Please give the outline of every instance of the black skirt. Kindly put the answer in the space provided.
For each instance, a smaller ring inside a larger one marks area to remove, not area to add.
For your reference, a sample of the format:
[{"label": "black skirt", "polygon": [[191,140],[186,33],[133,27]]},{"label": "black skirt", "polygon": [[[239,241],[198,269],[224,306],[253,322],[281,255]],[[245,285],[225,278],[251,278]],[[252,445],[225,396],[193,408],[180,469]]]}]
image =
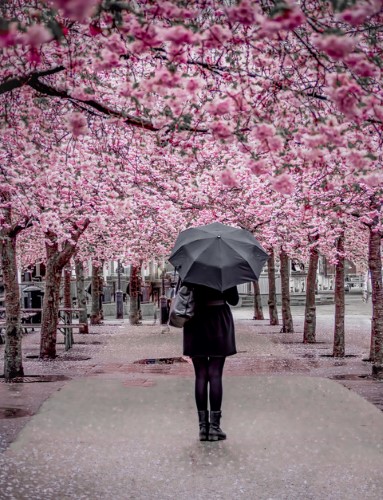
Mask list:
[{"label": "black skirt", "polygon": [[236,287],[227,292],[222,293],[214,290],[210,294],[205,287],[195,287],[194,292],[196,303],[195,316],[185,324],[183,334],[183,354],[190,357],[204,356],[205,357],[209,356],[224,357],[236,354],[235,331],[233,318],[230,307],[227,303],[220,305],[209,305],[209,301],[228,299],[233,306],[238,302],[238,295]]}]

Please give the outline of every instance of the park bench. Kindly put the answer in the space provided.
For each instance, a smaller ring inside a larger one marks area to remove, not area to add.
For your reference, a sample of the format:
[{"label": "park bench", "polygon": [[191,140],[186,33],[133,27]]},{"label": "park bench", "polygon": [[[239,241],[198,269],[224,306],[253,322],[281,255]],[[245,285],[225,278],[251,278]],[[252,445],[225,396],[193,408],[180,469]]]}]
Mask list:
[{"label": "park bench", "polygon": [[[65,349],[67,350],[71,348],[73,344],[73,329],[80,329],[86,324],[82,323],[73,323],[72,319],[74,314],[76,314],[82,310],[78,308],[71,308],[59,307],[59,322],[57,328],[65,337]],[[39,312],[43,312],[41,308],[23,308],[21,311],[21,320],[23,332],[27,334],[29,330],[33,331],[36,329],[41,329],[41,323],[33,323],[32,320]],[[5,317],[5,308],[0,308],[0,344],[5,342],[3,330],[6,324]]]}]

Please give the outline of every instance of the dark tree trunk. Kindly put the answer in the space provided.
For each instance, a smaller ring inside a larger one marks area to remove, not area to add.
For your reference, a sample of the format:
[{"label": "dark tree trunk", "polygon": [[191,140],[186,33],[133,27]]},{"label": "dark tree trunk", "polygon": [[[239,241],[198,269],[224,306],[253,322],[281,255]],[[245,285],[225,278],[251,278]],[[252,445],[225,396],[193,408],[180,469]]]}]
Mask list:
[{"label": "dark tree trunk", "polygon": [[136,266],[131,266],[130,282],[129,285],[130,305],[129,318],[130,324],[135,325],[139,324],[140,320],[139,314],[138,299],[139,288],[138,267]]},{"label": "dark tree trunk", "polygon": [[77,297],[78,307],[80,308],[79,315],[79,322],[85,326],[80,327],[79,333],[85,334],[89,333],[88,321],[87,316],[87,305],[85,289],[84,280],[84,267],[82,262],[76,259],[75,264],[76,277]]},{"label": "dark tree trunk", "polygon": [[264,319],[261,296],[260,291],[259,282],[254,280],[253,284],[254,294],[254,315],[253,319],[256,320],[264,320]]},{"label": "dark tree trunk", "polygon": [[316,246],[310,250],[310,255],[306,287],[306,300],[305,311],[304,332],[303,343],[316,343],[316,308],[315,297],[316,283],[317,269],[319,257],[319,253]]},{"label": "dark tree trunk", "polygon": [[337,240],[337,260],[335,276],[335,312],[334,335],[333,357],[345,357],[345,301],[344,278],[345,278],[344,267],[345,260],[344,253],[344,233],[342,233]]},{"label": "dark tree trunk", "polygon": [[279,325],[277,306],[276,286],[275,269],[275,265],[274,250],[270,249],[269,253],[268,264],[268,273],[269,293],[269,297],[268,301],[269,311],[270,325]]},{"label": "dark tree trunk", "polygon": [[293,319],[292,317],[290,305],[290,291],[289,268],[289,259],[287,253],[283,250],[281,250],[280,257],[281,288],[282,300],[282,317],[283,325],[281,331],[285,333],[294,333]]},{"label": "dark tree trunk", "polygon": [[103,315],[102,312],[101,295],[102,289],[100,285],[102,282],[101,274],[102,272],[102,266],[94,264],[92,266],[91,295],[92,299],[90,322],[91,325],[98,325],[102,324]]},{"label": "dark tree trunk", "polygon": [[50,241],[46,245],[47,263],[46,261],[45,292],[43,301],[42,324],[41,328],[40,357],[43,358],[52,359],[56,357],[56,349],[57,331],[58,317],[60,302],[60,287],[62,272],[65,263],[60,262],[60,252],[56,242]]},{"label": "dark tree trunk", "polygon": [[57,330],[59,310],[60,287],[62,271],[65,266],[75,254],[77,242],[89,224],[87,220],[81,228],[77,227],[73,232],[71,236],[71,242],[66,242],[60,251],[57,242],[57,235],[51,232],[46,232],[46,253],[47,257],[46,268],[45,295],[44,293],[41,332],[40,357],[44,359],[52,359],[56,357],[56,348]]},{"label": "dark tree trunk", "polygon": [[369,250],[369,268],[371,276],[372,294],[372,312],[371,339],[370,358],[373,363],[372,372],[375,377],[383,379],[383,295],[382,272],[381,241],[381,236],[380,232],[375,232],[374,227],[370,227]]},{"label": "dark tree trunk", "polygon": [[[5,313],[6,317],[5,338],[4,367],[4,376],[6,381],[24,375],[22,360],[22,333],[20,317],[21,317],[20,304],[20,295],[17,275],[16,252],[16,234],[12,235],[9,231],[5,235],[2,230],[0,234],[1,266],[3,274],[5,293]],[[10,221],[10,213],[9,215],[9,223]]]}]

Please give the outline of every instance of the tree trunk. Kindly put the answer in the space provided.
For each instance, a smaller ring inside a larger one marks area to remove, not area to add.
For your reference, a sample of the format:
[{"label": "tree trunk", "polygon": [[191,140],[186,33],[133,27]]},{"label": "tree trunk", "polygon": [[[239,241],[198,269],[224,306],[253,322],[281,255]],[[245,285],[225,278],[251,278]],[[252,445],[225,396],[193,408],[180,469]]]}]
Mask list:
[{"label": "tree trunk", "polygon": [[45,291],[43,305],[41,333],[40,350],[40,358],[53,359],[56,357],[56,350],[57,330],[60,301],[60,286],[63,266],[66,265],[59,262],[59,258],[60,254],[57,243],[52,241],[46,244],[47,261],[46,264]]},{"label": "tree trunk", "polygon": [[89,333],[88,321],[87,316],[87,305],[85,289],[84,280],[84,267],[82,262],[78,260],[75,261],[76,282],[77,294],[77,298],[78,308],[80,308],[79,315],[79,322],[85,326],[80,327],[79,333],[85,334]]},{"label": "tree trunk", "polygon": [[290,303],[290,290],[289,267],[289,259],[287,253],[283,250],[281,250],[280,257],[281,288],[282,300],[282,319],[283,325],[281,331],[284,333],[294,333],[293,320],[291,312]]},{"label": "tree trunk", "polygon": [[130,305],[129,318],[130,324],[135,325],[139,324],[139,318],[138,295],[139,291],[138,274],[138,266],[131,266],[130,282],[129,285]]},{"label": "tree trunk", "polygon": [[275,273],[275,266],[274,251],[272,248],[269,252],[268,265],[268,271],[269,293],[269,297],[268,301],[269,311],[270,325],[279,325],[277,306],[276,288]]},{"label": "tree trunk", "polygon": [[369,268],[371,276],[372,294],[372,314],[370,359],[373,361],[372,374],[378,378],[383,379],[383,295],[382,272],[381,247],[381,234],[374,231],[374,227],[370,227],[369,250]]},{"label": "tree trunk", "polygon": [[22,360],[22,336],[20,302],[20,295],[17,275],[16,252],[16,235],[12,236],[1,234],[0,240],[1,260],[1,266],[3,271],[3,275],[5,292],[5,313],[6,317],[5,340],[4,365],[4,376],[6,381],[24,375]]},{"label": "tree trunk", "polygon": [[344,233],[342,233],[337,240],[337,260],[335,276],[335,313],[334,334],[333,357],[344,357],[345,353],[345,301],[344,278],[345,278],[344,267],[345,260],[344,253]]},{"label": "tree trunk", "polygon": [[319,257],[319,253],[317,247],[310,249],[310,255],[306,287],[306,300],[305,311],[304,332],[303,343],[316,343],[316,312],[315,295],[316,283],[317,269]]},{"label": "tree trunk", "polygon": [[91,325],[98,325],[102,324],[103,314],[102,316],[101,295],[100,283],[102,283],[101,273],[102,271],[102,266],[94,264],[92,264],[92,269],[91,292],[92,300],[90,322]]},{"label": "tree trunk", "polygon": [[89,225],[89,220],[86,220],[81,227],[78,225],[71,235],[70,242],[65,242],[60,252],[57,241],[57,235],[53,232],[49,231],[45,232],[46,244],[45,243],[47,257],[46,268],[46,285],[43,304],[40,350],[40,357],[44,359],[52,359],[56,357],[56,347],[57,329],[59,310],[60,287],[62,271],[65,266],[75,254],[77,242],[80,237]]},{"label": "tree trunk", "polygon": [[256,320],[264,320],[264,319],[261,296],[260,291],[259,282],[254,280],[253,284],[254,294],[254,315],[253,319]]}]

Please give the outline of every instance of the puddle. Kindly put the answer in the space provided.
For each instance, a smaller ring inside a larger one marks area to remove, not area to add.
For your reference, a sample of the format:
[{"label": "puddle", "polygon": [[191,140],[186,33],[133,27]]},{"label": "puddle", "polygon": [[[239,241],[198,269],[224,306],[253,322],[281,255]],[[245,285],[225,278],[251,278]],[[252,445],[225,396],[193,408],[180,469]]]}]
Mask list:
[{"label": "puddle", "polygon": [[24,417],[28,416],[32,416],[33,414],[30,410],[22,409],[24,408],[10,407],[0,407],[0,419],[10,419]]},{"label": "puddle", "polygon": [[185,358],[181,357],[172,357],[168,358],[147,358],[135,361],[132,363],[135,364],[151,365],[155,364],[162,365],[167,365],[177,363],[188,363],[188,362]]}]

